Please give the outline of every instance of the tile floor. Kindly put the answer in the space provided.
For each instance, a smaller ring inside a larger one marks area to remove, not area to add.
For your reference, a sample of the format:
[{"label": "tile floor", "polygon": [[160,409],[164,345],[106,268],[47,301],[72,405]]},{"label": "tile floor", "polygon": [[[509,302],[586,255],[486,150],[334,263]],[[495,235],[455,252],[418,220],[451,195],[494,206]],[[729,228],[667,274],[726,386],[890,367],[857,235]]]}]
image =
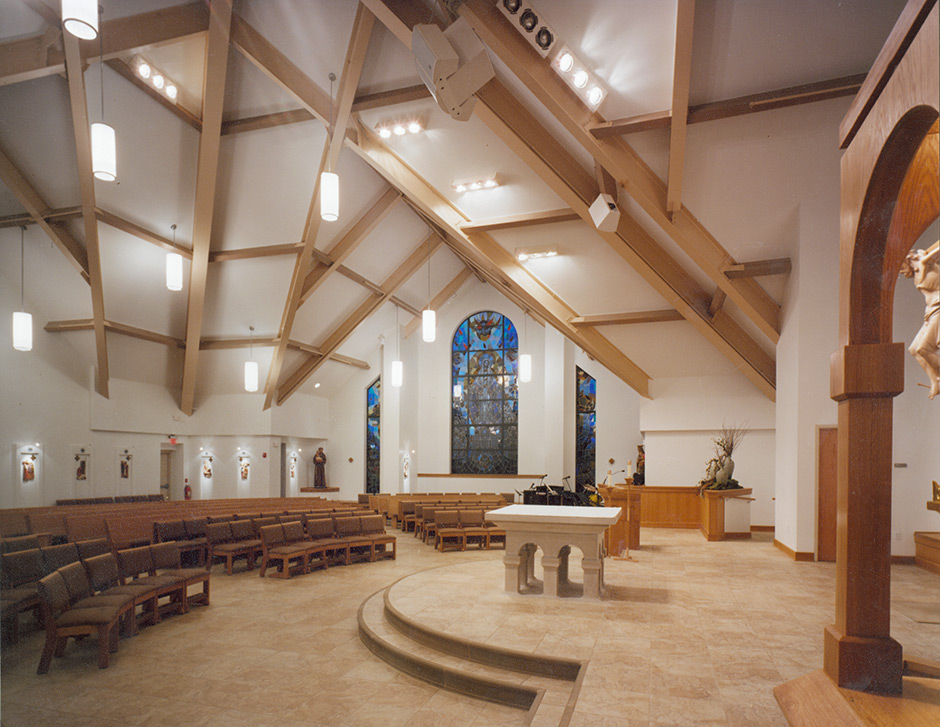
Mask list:
[{"label": "tile floor", "polygon": [[[94,640],[70,644],[63,659],[55,659],[47,676],[35,673],[44,636],[28,628],[20,643],[0,653],[0,718],[4,727],[48,725],[114,726],[119,725],[272,725],[466,727],[525,723],[522,712],[450,693],[401,674],[374,657],[357,639],[356,612],[363,599],[406,575],[448,563],[392,590],[396,605],[428,624],[484,641],[589,660],[570,724],[574,727],[730,726],[769,727],[785,724],[772,695],[772,687],[822,666],[822,628],[833,619],[834,565],[793,562],[773,547],[767,535],[752,540],[708,544],[697,531],[644,529],[642,550],[631,552],[632,561],[605,561],[610,595],[603,603],[502,594],[502,550],[437,553],[406,535],[399,535],[399,560],[337,567],[284,581],[242,571],[228,578],[217,565],[212,572],[212,606],[195,608],[123,641],[108,670],[97,670]],[[940,610],[940,577],[912,566],[893,567],[893,599]],[[892,633],[910,654],[940,660],[940,625],[920,624],[893,608]]]}]

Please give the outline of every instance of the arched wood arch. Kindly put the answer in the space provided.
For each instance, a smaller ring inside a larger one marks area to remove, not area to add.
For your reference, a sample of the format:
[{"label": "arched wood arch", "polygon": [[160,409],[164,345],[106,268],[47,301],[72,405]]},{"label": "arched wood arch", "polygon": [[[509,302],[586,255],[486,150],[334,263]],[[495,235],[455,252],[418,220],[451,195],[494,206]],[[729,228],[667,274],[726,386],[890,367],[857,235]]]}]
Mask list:
[{"label": "arched wood arch", "polygon": [[825,632],[824,671],[842,688],[898,694],[902,687],[902,649],[890,636],[890,600],[892,433],[893,398],[903,390],[905,344],[892,342],[893,295],[901,260],[938,211],[937,121],[940,104],[940,54],[938,50],[938,13],[936,0],[910,0],[842,125],[847,140],[841,166],[840,245],[840,347],[831,359],[831,397],[838,402],[839,441],[837,513],[836,620]]}]

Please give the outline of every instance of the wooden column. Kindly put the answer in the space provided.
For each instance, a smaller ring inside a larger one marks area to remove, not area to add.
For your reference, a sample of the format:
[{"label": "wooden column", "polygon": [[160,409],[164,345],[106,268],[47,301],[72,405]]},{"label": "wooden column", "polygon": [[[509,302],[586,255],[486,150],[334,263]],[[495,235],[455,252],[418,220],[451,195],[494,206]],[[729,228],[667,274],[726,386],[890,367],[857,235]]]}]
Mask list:
[{"label": "wooden column", "polygon": [[897,693],[901,692],[902,648],[890,635],[890,611],[892,428],[893,397],[903,391],[904,345],[898,344],[847,345],[831,359],[831,395],[838,403],[839,442],[838,448],[836,623],[826,628],[824,639],[824,669],[839,686],[866,691]]}]

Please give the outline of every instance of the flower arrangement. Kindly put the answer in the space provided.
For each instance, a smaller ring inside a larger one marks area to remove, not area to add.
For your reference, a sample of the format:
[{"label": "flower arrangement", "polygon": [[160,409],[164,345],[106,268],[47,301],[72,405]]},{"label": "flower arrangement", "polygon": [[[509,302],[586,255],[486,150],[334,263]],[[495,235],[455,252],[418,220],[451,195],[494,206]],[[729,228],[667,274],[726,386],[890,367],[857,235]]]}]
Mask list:
[{"label": "flower arrangement", "polygon": [[707,462],[705,478],[699,482],[699,490],[715,490],[738,489],[742,487],[732,476],[734,469],[733,453],[749,430],[746,425],[734,426],[723,425],[718,435],[713,440],[715,447],[715,456]]}]

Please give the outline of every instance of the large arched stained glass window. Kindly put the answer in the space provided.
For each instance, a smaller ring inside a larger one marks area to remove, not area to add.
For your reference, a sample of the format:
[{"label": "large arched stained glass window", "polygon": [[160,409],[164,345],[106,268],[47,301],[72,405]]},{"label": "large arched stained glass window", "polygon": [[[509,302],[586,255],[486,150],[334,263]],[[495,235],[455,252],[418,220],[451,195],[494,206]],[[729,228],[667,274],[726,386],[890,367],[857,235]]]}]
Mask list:
[{"label": "large arched stained glass window", "polygon": [[596,380],[580,367],[576,367],[576,417],[576,474],[575,479],[577,491],[582,491],[586,485],[594,487],[595,483],[596,453]]},{"label": "large arched stained glass window", "polygon": [[381,399],[381,379],[377,378],[367,389],[366,421],[367,425],[366,438],[366,492],[372,494],[378,494],[380,490],[380,421]]},{"label": "large arched stained glass window", "polygon": [[518,339],[515,327],[507,317],[492,311],[483,311],[470,316],[458,326],[452,341],[452,456],[451,471],[455,474],[517,474],[518,460],[518,405],[517,370]]}]

